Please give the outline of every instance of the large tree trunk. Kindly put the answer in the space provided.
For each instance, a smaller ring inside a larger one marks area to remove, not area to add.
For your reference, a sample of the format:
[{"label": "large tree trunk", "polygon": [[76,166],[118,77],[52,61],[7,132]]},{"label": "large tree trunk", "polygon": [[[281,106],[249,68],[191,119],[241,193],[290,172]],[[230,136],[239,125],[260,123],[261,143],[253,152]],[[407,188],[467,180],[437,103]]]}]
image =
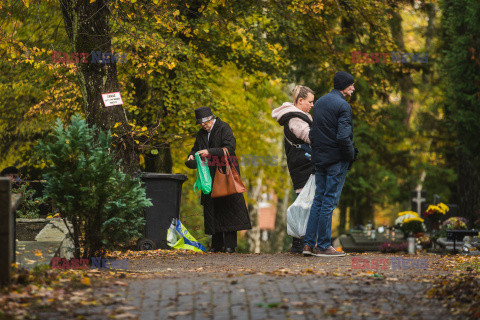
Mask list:
[{"label": "large tree trunk", "polygon": [[[437,32],[436,27],[435,29],[436,15],[436,5],[432,3],[429,3],[425,5],[425,10],[428,16],[428,23],[427,28],[425,34],[425,47],[427,51],[428,49],[432,47],[433,41]],[[423,70],[422,77],[422,81],[423,83],[427,83],[429,81],[428,76],[432,73],[430,72],[430,68],[426,68]]]},{"label": "large tree trunk", "polygon": [[[404,120],[405,126],[409,126],[411,116],[413,112],[414,107],[413,102],[413,88],[414,84],[411,78],[409,69],[404,67],[403,62],[398,73],[399,85],[401,93],[401,97],[400,106],[404,108],[406,113]],[[405,45],[403,37],[402,18],[398,10],[394,9],[395,10],[391,10],[392,17],[389,22],[392,35],[395,43],[401,52],[405,53],[406,51]]]},{"label": "large tree trunk", "polygon": [[479,168],[480,158],[478,155],[474,156],[468,156],[460,151],[459,150],[458,173],[458,195],[459,215],[466,218],[468,221],[469,227],[473,227],[473,223],[478,219],[480,219],[480,166]]},{"label": "large tree trunk", "polygon": [[[133,138],[130,133],[125,112],[122,105],[108,107],[104,107],[101,94],[119,91],[116,63],[94,63],[91,55],[86,63],[77,63],[80,88],[84,99],[84,110],[88,124],[97,126],[103,130],[112,130],[116,135],[114,143],[117,158],[122,160],[122,166],[125,172],[132,173],[139,169],[138,155]],[[106,0],[98,0],[92,3],[88,0],[59,0],[62,11],[67,33],[72,44],[72,50],[76,53],[86,53],[97,52],[108,53],[112,52],[109,22],[110,11]],[[114,129],[116,122],[121,124]],[[108,61],[102,58],[102,62]]]},{"label": "large tree trunk", "polygon": [[373,223],[374,217],[373,211],[374,209],[371,194],[363,199],[355,200],[353,205],[350,211],[350,228],[359,225],[365,225],[369,221]]}]

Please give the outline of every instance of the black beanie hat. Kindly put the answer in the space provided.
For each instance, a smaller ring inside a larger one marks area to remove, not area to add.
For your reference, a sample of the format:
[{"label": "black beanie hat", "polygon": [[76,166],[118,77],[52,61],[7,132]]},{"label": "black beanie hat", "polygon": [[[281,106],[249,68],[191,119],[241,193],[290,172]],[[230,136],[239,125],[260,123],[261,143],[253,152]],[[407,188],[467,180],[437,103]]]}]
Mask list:
[{"label": "black beanie hat", "polygon": [[343,71],[338,71],[334,76],[334,89],[341,91],[345,89],[354,83],[354,79],[352,75],[348,73]]},{"label": "black beanie hat", "polygon": [[197,109],[195,109],[195,114],[197,122],[197,124],[200,124],[211,120],[215,118],[215,117],[209,107],[201,107]]}]

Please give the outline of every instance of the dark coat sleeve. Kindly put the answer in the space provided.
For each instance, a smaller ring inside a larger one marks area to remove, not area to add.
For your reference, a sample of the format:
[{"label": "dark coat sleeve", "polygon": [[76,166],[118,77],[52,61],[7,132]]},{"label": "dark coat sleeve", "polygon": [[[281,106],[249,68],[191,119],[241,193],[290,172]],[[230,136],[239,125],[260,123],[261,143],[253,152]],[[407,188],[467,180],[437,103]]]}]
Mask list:
[{"label": "dark coat sleeve", "polygon": [[187,157],[188,159],[188,156],[192,155],[194,156],[196,152],[197,152],[201,149],[199,149],[199,144],[198,142],[199,138],[198,134],[197,134],[194,144],[191,150],[191,151]]},{"label": "dark coat sleeve", "polygon": [[230,154],[231,155],[233,155],[235,151],[236,147],[236,140],[233,134],[233,132],[229,125],[226,122],[225,125],[221,127],[222,132],[220,132],[221,140],[221,146],[223,147],[219,147],[209,148],[208,151],[212,156],[216,156],[220,158],[224,156],[224,153],[222,149],[224,147],[226,147]]},{"label": "dark coat sleeve", "polygon": [[337,140],[339,144],[340,150],[342,154],[346,161],[350,161],[350,162],[354,160],[354,151],[353,142],[351,138],[353,136],[352,125],[352,116],[351,107],[347,104],[341,107],[339,116],[338,121],[337,136]]}]

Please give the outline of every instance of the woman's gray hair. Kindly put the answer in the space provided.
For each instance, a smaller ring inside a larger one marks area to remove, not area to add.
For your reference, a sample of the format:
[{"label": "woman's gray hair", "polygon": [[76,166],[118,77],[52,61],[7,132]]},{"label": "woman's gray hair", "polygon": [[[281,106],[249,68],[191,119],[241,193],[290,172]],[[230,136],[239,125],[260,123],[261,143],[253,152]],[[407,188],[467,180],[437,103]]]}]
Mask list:
[{"label": "woman's gray hair", "polygon": [[308,94],[310,94],[314,95],[314,91],[309,88],[305,86],[298,85],[293,89],[292,94],[293,103],[296,104],[300,98],[305,99],[307,98]]}]

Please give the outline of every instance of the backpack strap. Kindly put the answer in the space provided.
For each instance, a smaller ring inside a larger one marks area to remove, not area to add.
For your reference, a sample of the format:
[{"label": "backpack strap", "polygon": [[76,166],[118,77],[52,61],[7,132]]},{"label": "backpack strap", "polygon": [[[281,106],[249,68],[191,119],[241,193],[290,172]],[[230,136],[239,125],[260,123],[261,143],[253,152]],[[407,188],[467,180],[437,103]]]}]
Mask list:
[{"label": "backpack strap", "polygon": [[310,126],[314,123],[310,119],[306,114],[299,112],[291,112],[286,114],[280,119],[279,124],[283,126],[284,126],[284,137],[286,142],[292,146],[298,149],[303,149],[305,148],[301,146],[305,144],[305,142],[298,138],[293,134],[288,126],[290,119],[294,118],[298,118],[304,121]]},{"label": "backpack strap", "polygon": [[295,144],[289,140],[285,134],[284,135],[285,141],[291,145],[292,146],[298,149],[301,149],[302,147],[302,145],[300,144]]}]

